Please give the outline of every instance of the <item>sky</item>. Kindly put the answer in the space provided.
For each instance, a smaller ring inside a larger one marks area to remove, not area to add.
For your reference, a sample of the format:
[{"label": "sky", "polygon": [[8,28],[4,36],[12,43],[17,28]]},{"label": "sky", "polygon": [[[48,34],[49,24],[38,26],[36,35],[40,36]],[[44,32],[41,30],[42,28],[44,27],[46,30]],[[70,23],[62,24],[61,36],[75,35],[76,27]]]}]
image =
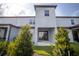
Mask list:
[{"label": "sky", "polygon": [[56,13],[57,16],[79,16],[79,3],[60,3],[62,4],[57,4]]},{"label": "sky", "polygon": [[[4,3],[4,6],[2,8],[4,8],[5,10],[1,10],[5,12],[3,13],[4,16],[18,16],[19,15],[19,16],[35,16],[34,3],[26,3],[26,0],[19,0],[19,2],[16,2],[16,0],[6,0],[6,1],[5,0],[0,0],[0,3]],[[57,4],[57,8],[56,8],[55,13],[56,13],[56,16],[79,16],[79,4],[78,3],[56,3]],[[8,5],[8,7],[6,5]],[[1,2],[1,1],[3,1]],[[51,3],[52,3],[52,2]],[[5,3],[6,3],[6,4]]]}]

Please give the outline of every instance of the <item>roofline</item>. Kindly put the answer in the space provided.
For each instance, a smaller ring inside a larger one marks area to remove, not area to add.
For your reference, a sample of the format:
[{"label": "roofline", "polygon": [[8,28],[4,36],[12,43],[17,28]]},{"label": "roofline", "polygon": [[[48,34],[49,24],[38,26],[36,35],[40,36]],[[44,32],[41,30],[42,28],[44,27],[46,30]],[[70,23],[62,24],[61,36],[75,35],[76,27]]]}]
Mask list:
[{"label": "roofline", "polygon": [[70,28],[79,28],[79,24],[75,25]]},{"label": "roofline", "polygon": [[18,26],[16,26],[12,24],[0,24],[0,26],[10,26],[18,28],[21,28]]},{"label": "roofline", "polygon": [[[35,18],[35,16],[0,16],[0,18]],[[56,16],[56,18],[79,18],[79,16]]]},{"label": "roofline", "polygon": [[55,7],[55,9],[57,5],[33,5],[36,7]]},{"label": "roofline", "polygon": [[56,16],[56,18],[79,18],[79,16]]},{"label": "roofline", "polygon": [[54,4],[49,5],[45,5],[41,4],[43,5],[39,4],[38,4],[34,5],[35,9],[37,8],[35,7],[52,7],[56,8],[58,6],[56,5],[52,5]]},{"label": "roofline", "polygon": [[0,18],[35,18],[35,16],[0,16]]},{"label": "roofline", "polygon": [[[17,28],[21,28],[21,26],[17,26],[12,24],[0,24],[0,26],[11,26]],[[79,24],[76,25],[68,27],[62,27],[64,28],[71,29],[75,28],[79,28]],[[34,28],[36,27],[32,27],[30,28]],[[61,27],[56,27],[59,28]],[[41,26],[40,28],[42,28]],[[49,28],[51,28],[50,26]],[[44,28],[44,27],[43,26],[43,28]],[[53,26],[53,28],[54,28],[54,27]]]},{"label": "roofline", "polygon": [[[18,26],[11,24],[0,24],[0,26],[9,26],[17,28],[21,28],[23,26]],[[32,27],[30,28],[34,28],[36,27]]]}]

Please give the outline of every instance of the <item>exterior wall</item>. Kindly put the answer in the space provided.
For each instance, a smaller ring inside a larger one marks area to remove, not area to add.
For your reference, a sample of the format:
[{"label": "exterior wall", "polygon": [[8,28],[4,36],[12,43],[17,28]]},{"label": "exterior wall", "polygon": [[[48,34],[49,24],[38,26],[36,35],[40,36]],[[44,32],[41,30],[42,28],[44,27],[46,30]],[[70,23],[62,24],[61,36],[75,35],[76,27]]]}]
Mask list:
[{"label": "exterior wall", "polygon": [[75,25],[79,24],[79,18],[74,18],[75,22]]},{"label": "exterior wall", "polygon": [[9,34],[10,26],[8,26],[7,34],[6,37],[6,41],[9,40]]},{"label": "exterior wall", "polygon": [[71,19],[73,19],[75,24],[73,25],[75,25],[79,24],[79,18],[56,18],[56,23],[58,27],[62,27],[60,26],[65,27],[69,27],[73,26],[71,23]]},{"label": "exterior wall", "polygon": [[32,37],[32,42],[35,43],[35,29],[33,28],[31,29]]},{"label": "exterior wall", "polygon": [[[9,41],[12,41],[16,36],[17,38],[18,33],[19,33],[20,28],[12,27],[11,25],[11,28],[9,28],[10,33],[7,34],[10,34],[9,39]],[[34,38],[35,38],[34,34],[35,30],[33,29],[30,30],[32,34],[32,40],[34,43]]]},{"label": "exterior wall", "polygon": [[[35,9],[36,13],[35,22],[37,24],[34,24],[38,27],[55,27],[56,25],[55,21],[56,22],[55,12],[55,8],[51,7],[43,7],[45,8],[41,7],[36,7],[36,11]],[[44,16],[44,12],[45,10],[49,10],[49,16]]]},{"label": "exterior wall", "polygon": [[72,30],[71,29],[67,29],[69,38],[71,43],[72,42],[74,41],[73,38]]},{"label": "exterior wall", "polygon": [[[51,41],[51,37],[50,39],[49,37],[50,41],[46,42],[40,42],[42,43],[38,42],[38,28],[49,28],[47,29],[51,28],[56,27],[56,21],[55,12],[55,8],[51,7],[36,7],[35,12],[36,10],[35,23],[35,44],[38,45],[49,45],[50,43],[49,42]],[[45,10],[49,10],[49,16],[45,16],[45,14],[44,16]],[[49,30],[49,34],[51,34],[53,32]]]},{"label": "exterior wall", "polygon": [[53,38],[54,34],[54,29],[48,29],[49,32],[48,33],[49,41],[54,43],[54,36]]},{"label": "exterior wall", "polygon": [[[4,18],[0,18],[0,24],[11,24],[17,26],[21,26],[27,24],[29,24],[32,19],[34,22],[34,18],[24,18],[26,17],[23,18],[19,17],[21,18],[15,17],[17,18],[10,18],[6,17],[8,18],[2,17]],[[34,26],[33,23],[32,26]]]},{"label": "exterior wall", "polygon": [[[4,16],[3,18],[0,18],[0,24],[12,24],[16,26],[22,26],[22,25],[29,24],[32,25],[34,27],[34,26],[37,26],[37,27],[55,27],[56,25],[59,27],[61,26],[63,26],[63,27],[70,27],[70,26],[73,26],[79,24],[79,18],[59,18],[58,17],[55,19],[55,16],[52,15],[52,16],[44,16],[44,14],[41,16],[41,15],[36,15],[36,17],[35,18],[33,17],[33,18],[30,18],[30,17],[29,18],[5,18]],[[75,24],[73,25],[71,24],[71,19],[74,19]],[[32,20],[35,21],[35,24],[30,24],[30,21],[32,21]],[[44,12],[44,10],[40,12],[43,13]],[[56,24],[55,24],[56,21]],[[37,11],[38,12],[38,11]],[[52,13],[53,13],[53,12]],[[53,17],[52,16],[53,16]]]},{"label": "exterior wall", "polygon": [[18,35],[19,31],[19,29],[11,26],[10,31],[9,35],[10,33],[9,40],[10,41],[11,41]]}]

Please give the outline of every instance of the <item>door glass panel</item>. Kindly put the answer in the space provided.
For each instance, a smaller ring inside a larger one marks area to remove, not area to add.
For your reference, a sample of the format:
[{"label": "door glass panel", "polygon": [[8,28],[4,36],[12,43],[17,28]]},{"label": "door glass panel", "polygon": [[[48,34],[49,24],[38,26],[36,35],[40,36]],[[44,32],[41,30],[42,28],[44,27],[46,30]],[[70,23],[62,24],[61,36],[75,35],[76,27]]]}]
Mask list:
[{"label": "door glass panel", "polygon": [[48,40],[48,31],[43,31],[45,32],[39,32],[39,41],[42,40],[43,41]]}]

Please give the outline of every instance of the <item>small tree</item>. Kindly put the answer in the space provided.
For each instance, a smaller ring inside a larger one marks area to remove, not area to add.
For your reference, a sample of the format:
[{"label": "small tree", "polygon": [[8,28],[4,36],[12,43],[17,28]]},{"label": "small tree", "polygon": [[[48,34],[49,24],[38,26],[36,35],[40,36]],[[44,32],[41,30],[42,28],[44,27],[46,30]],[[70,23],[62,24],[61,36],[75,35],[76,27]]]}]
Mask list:
[{"label": "small tree", "polygon": [[28,56],[32,55],[33,51],[32,46],[32,41],[31,43],[32,38],[32,34],[31,34],[29,25],[26,25],[22,27],[18,35],[15,40],[16,41],[11,42],[8,47],[8,51],[7,54],[10,55],[24,56]]},{"label": "small tree", "polygon": [[69,40],[68,33],[65,29],[61,27],[62,28],[59,28],[57,33],[55,37],[56,40],[55,45],[53,48],[53,52],[52,50],[53,55],[57,55],[64,56],[71,55],[70,51],[71,53],[71,50]]}]

